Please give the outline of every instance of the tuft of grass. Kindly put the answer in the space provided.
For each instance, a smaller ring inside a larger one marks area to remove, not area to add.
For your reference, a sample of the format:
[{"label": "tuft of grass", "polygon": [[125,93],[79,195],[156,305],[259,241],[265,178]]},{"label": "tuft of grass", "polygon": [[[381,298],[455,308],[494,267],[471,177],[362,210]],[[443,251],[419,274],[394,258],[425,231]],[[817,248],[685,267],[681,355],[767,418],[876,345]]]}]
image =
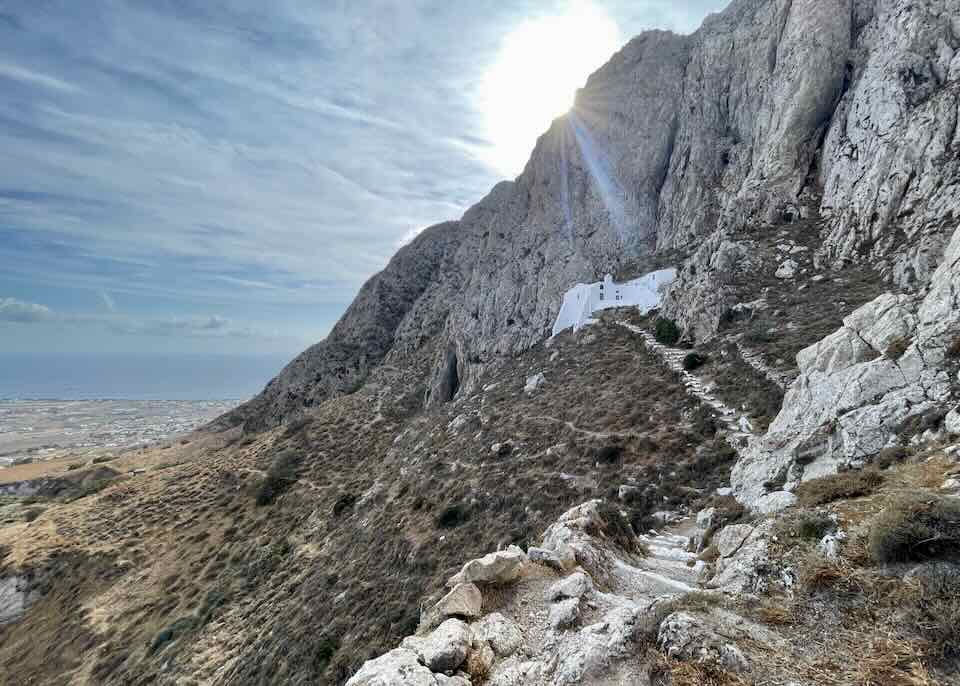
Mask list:
[{"label": "tuft of grass", "polygon": [[807,507],[825,504],[838,500],[865,496],[876,492],[883,483],[884,478],[880,473],[873,471],[848,471],[822,477],[801,483],[796,490],[800,503]]},{"label": "tuft of grass", "polygon": [[935,559],[960,559],[960,501],[942,496],[913,494],[901,496],[879,513],[871,523],[867,547],[872,558],[878,562],[899,562]]}]

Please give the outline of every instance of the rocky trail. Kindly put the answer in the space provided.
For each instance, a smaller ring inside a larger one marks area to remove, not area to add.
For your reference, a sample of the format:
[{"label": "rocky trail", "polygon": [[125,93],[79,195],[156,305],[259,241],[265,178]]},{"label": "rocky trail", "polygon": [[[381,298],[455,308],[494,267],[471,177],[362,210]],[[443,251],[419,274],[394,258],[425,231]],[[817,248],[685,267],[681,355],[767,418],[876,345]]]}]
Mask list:
[{"label": "rocky trail", "polygon": [[[630,653],[643,619],[657,605],[699,589],[698,578],[704,565],[688,547],[698,524],[690,517],[639,537],[640,548],[632,552],[612,544],[604,532],[609,525],[595,500],[570,510],[545,532],[542,547],[532,547],[525,552],[515,546],[469,562],[447,583],[453,589],[426,614],[419,635],[407,638],[400,647],[368,663],[348,682],[352,686],[399,683],[391,680],[401,673],[406,684],[468,686],[471,677],[486,676],[486,683],[494,686],[535,685],[649,683],[644,658]],[[462,670],[450,675],[458,665]]]}]

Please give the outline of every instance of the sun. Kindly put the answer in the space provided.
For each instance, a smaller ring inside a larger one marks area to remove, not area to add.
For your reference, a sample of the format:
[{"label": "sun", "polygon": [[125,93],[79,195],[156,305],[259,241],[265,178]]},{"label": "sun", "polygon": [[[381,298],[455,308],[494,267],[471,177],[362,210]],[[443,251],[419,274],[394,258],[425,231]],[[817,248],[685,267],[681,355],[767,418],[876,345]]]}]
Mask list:
[{"label": "sun", "polygon": [[487,138],[493,143],[484,156],[486,161],[499,172],[511,177],[521,172],[538,137],[547,129],[554,118],[565,113],[572,107],[576,90],[584,85],[587,77],[610,58],[622,43],[618,26],[601,8],[583,0],[571,0],[561,13],[529,20],[519,25],[503,39],[497,58],[483,77],[480,92],[480,102]]}]

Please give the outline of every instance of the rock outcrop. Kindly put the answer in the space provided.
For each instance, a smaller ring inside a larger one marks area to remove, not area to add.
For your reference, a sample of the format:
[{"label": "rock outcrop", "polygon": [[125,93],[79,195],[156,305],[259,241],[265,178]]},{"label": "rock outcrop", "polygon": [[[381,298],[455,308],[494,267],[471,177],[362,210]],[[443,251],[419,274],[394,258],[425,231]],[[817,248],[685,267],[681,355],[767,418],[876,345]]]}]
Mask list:
[{"label": "rock outcrop", "polygon": [[725,280],[732,269],[750,270],[750,247],[727,239],[729,229],[787,223],[800,217],[822,217],[824,239],[816,260],[825,268],[864,258],[876,262],[899,288],[920,289],[936,268],[950,217],[960,215],[957,114],[960,85],[960,0],[737,0],[688,37],[655,30],[636,37],[588,80],[570,113],[556,120],[538,143],[523,173],[513,182],[502,183],[458,221],[432,227],[400,251],[385,270],[371,279],[326,340],[300,355],[254,400],[221,420],[221,426],[243,423],[252,430],[287,422],[308,407],[399,368],[414,369],[422,383],[416,402],[444,402],[473,384],[490,361],[528,348],[548,334],[566,288],[608,273],[635,275],[660,260],[659,251],[693,252],[664,303],[667,313],[698,338],[712,335],[732,302]]},{"label": "rock outcrop", "polygon": [[960,393],[960,379],[956,375],[960,360],[952,357],[960,339],[960,228],[957,228],[923,296],[884,294],[855,311],[838,331],[797,355],[801,376],[789,387],[781,411],[763,438],[752,443],[732,472],[732,484],[738,499],[758,509],[773,497],[785,506],[790,504],[788,494],[770,494],[781,488],[789,489],[801,481],[859,465],[890,444],[911,418],[942,417]]}]

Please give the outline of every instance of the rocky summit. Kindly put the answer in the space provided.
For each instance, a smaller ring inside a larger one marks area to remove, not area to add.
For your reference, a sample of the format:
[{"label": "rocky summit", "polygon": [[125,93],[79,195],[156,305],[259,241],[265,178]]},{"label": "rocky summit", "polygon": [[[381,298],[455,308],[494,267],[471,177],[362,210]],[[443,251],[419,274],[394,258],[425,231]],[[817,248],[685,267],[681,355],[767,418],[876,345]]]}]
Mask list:
[{"label": "rocky summit", "polygon": [[[518,179],[500,184],[459,219],[427,228],[366,283],[328,337],[299,355],[255,398],[181,441],[117,458],[116,470],[96,465],[17,481],[0,489],[0,682],[15,684],[346,684],[350,686],[580,684],[843,686],[960,684],[960,0],[736,0],[688,37],[654,30],[633,39],[588,80],[571,111],[550,124]],[[605,288],[654,283],[636,303],[610,302]]]}]

